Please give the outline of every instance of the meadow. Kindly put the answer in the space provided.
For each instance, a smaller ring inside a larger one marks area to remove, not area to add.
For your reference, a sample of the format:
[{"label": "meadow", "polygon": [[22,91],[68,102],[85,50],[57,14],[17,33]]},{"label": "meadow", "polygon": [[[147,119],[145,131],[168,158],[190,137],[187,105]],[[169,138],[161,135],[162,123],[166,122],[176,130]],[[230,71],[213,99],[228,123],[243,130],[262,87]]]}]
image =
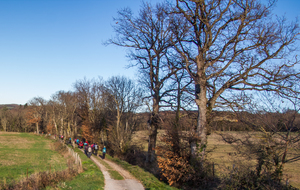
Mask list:
[{"label": "meadow", "polygon": [[[208,151],[212,151],[208,153],[208,159],[216,164],[216,173],[219,175],[226,170],[228,171],[232,169],[234,163],[243,163],[244,167],[249,167],[254,168],[256,163],[255,159],[250,160],[246,158],[242,157],[237,154],[236,150],[232,145],[228,144],[223,141],[222,140],[221,136],[217,134],[212,134],[208,136]],[[300,188],[300,160],[298,160],[298,161],[290,163],[286,163],[284,170],[284,179],[288,178],[291,185],[295,187]],[[290,151],[290,156],[292,156],[293,152],[292,150],[288,150]],[[226,132],[229,133],[237,133],[235,132]]]},{"label": "meadow", "polygon": [[47,139],[43,137],[32,134],[24,133],[6,133],[0,132],[0,183],[9,183],[14,180],[17,181],[30,175],[42,171],[54,171],[63,170],[67,168],[67,163],[66,159],[52,148],[53,140]]},{"label": "meadow", "polygon": [[[238,165],[247,168],[254,168],[256,163],[255,159],[248,159],[239,155],[236,150],[233,146],[223,141],[221,136],[216,133],[211,133],[213,134],[208,135],[207,158],[210,162],[214,163],[214,167],[215,173],[218,176],[231,172],[233,167]],[[300,160],[290,163],[285,163],[284,174],[284,179],[288,178],[291,185],[300,189]],[[132,143],[141,145],[146,152],[148,148],[148,140],[147,131],[136,131],[132,139]],[[165,134],[165,130],[159,130],[158,133],[157,144],[159,145],[163,143],[160,140],[163,135]],[[229,133],[233,135],[240,135],[242,132],[224,132]],[[292,153],[293,155],[293,150],[289,150],[290,152],[290,157]]]}]

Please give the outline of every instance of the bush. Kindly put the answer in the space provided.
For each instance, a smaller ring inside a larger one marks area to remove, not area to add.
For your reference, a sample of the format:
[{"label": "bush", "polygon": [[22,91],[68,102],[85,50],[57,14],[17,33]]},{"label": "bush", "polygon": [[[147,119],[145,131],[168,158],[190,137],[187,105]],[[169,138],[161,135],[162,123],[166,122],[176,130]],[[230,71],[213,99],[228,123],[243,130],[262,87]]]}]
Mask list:
[{"label": "bush", "polygon": [[183,134],[178,131],[174,130],[174,127],[169,127],[166,134],[161,138],[162,144],[156,148],[158,157],[157,158],[158,166],[160,170],[162,179],[167,181],[170,185],[182,188],[192,189],[190,188],[203,189],[209,189],[215,187],[216,180],[214,178],[213,173],[211,169],[212,167],[210,163],[206,160],[202,161],[195,160],[191,161],[190,146],[188,142],[189,136]]},{"label": "bush", "polygon": [[163,177],[168,181],[169,185],[182,185],[182,184],[191,180],[195,174],[195,170],[194,169],[189,163],[187,159],[187,158],[176,155],[174,152],[167,150],[163,149],[162,147],[158,147],[157,149],[160,156],[158,158],[158,166],[161,170],[162,177]]},{"label": "bush", "polygon": [[249,170],[249,168],[247,168],[240,166],[242,167],[237,167],[233,169],[226,175],[222,176],[222,181],[220,185],[219,184],[219,189],[224,189],[228,190],[237,189],[253,190],[251,189],[262,190],[267,190],[271,189],[282,190],[294,190],[298,189],[288,185],[286,185],[277,180],[273,180],[272,174],[266,172],[258,176],[256,171],[252,170]]}]

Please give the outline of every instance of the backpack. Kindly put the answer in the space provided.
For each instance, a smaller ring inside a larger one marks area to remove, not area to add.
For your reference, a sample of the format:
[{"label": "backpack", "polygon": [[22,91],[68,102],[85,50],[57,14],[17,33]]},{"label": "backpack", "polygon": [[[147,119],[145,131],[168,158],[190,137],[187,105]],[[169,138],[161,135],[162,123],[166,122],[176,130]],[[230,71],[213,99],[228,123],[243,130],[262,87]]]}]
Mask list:
[{"label": "backpack", "polygon": [[92,152],[92,148],[90,147],[88,147],[88,152]]},{"label": "backpack", "polygon": [[106,153],[106,148],[103,148],[103,153]]},{"label": "backpack", "polygon": [[98,150],[98,145],[95,145],[95,149]]}]

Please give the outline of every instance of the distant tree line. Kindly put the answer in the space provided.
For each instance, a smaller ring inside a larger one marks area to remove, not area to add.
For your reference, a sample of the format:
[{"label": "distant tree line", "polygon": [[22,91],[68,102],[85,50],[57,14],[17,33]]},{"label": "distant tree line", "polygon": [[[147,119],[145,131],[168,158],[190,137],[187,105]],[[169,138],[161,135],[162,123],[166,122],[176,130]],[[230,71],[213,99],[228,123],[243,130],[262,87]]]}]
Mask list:
[{"label": "distant tree line", "polygon": [[35,132],[39,134],[44,133],[55,135],[62,135],[66,137],[77,138],[81,137],[91,142],[97,142],[101,138],[102,142],[107,142],[107,137],[111,138],[110,142],[116,146],[116,150],[124,151],[130,139],[132,133],[139,124],[136,114],[142,104],[142,91],[135,82],[125,77],[115,76],[105,81],[100,78],[88,80],[88,79],[79,80],[74,83],[74,91],[60,91],[53,94],[50,100],[46,100],[40,97],[34,97],[26,104],[10,110],[4,106],[0,112],[0,120],[3,131],[28,132]]}]

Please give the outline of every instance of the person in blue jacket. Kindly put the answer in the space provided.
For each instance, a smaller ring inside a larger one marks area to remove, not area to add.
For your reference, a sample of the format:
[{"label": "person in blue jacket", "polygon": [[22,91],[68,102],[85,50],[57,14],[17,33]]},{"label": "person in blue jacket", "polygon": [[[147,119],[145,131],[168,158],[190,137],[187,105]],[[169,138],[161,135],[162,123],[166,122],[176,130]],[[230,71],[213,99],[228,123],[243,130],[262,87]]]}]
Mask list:
[{"label": "person in blue jacket", "polygon": [[106,149],[105,145],[102,151],[103,152],[103,156],[102,159],[105,159]]}]

